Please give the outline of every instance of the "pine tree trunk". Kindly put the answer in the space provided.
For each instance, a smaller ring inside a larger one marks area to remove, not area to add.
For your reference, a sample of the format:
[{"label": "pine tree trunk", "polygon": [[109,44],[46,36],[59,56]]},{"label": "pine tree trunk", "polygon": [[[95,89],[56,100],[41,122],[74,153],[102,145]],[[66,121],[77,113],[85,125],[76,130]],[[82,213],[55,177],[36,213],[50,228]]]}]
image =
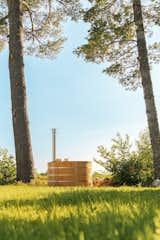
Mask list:
[{"label": "pine tree trunk", "polygon": [[152,148],[153,155],[154,169],[154,178],[156,179],[160,179],[160,136],[159,127],[156,109],[153,91],[151,76],[150,71],[146,41],[144,29],[142,10],[141,4],[141,0],[133,0],[134,21],[135,21],[137,37],[137,44],[139,57],[140,69],[142,79],[142,83],[143,89],[146,108],[146,111],[149,129]]},{"label": "pine tree trunk", "polygon": [[33,159],[31,143],[28,116],[27,112],[26,91],[24,71],[23,48],[23,35],[22,12],[22,0],[8,0],[9,24],[9,61],[10,81],[11,89],[12,111],[12,116],[14,135],[16,155],[17,175],[17,181],[29,182],[34,177],[33,170]]}]

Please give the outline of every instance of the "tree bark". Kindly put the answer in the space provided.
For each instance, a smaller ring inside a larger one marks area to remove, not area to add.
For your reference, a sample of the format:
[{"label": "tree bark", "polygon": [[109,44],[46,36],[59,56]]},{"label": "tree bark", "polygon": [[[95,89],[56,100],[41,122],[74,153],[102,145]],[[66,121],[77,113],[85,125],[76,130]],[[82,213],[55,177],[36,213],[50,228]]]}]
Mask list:
[{"label": "tree bark", "polygon": [[153,91],[150,69],[148,57],[148,53],[145,35],[144,29],[143,18],[141,2],[141,0],[133,0],[134,22],[135,20],[137,39],[137,43],[139,58],[141,76],[145,102],[146,107],[146,111],[149,129],[152,148],[153,157],[154,169],[154,178],[156,179],[160,179],[160,136],[159,127],[156,108]]},{"label": "tree bark", "polygon": [[30,136],[28,116],[27,109],[27,102],[25,81],[24,70],[23,47],[23,39],[22,6],[22,0],[7,0],[8,5],[9,19],[9,63],[10,81],[11,89],[12,111],[12,116],[14,135],[16,155],[17,177],[17,181],[29,182],[34,177],[33,162],[33,158],[31,142]]}]

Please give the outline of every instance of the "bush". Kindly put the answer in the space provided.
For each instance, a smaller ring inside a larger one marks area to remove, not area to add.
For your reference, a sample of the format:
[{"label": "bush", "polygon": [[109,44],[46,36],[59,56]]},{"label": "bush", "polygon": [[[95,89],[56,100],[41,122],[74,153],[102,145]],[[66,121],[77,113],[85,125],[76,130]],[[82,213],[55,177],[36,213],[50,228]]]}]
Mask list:
[{"label": "bush", "polygon": [[10,155],[9,155],[7,150],[5,149],[0,149],[0,185],[11,184],[15,182],[16,180],[16,168],[14,158]]},{"label": "bush", "polygon": [[148,131],[144,131],[144,132],[140,134],[139,138],[136,142],[136,149],[134,152],[132,149],[132,144],[130,143],[130,139],[127,134],[123,139],[120,134],[117,134],[116,138],[112,139],[112,145],[109,151],[105,146],[98,146],[98,152],[101,158],[100,160],[95,159],[96,163],[97,163],[104,167],[106,171],[111,173],[116,183],[120,185],[136,185],[140,184],[144,186],[150,185],[153,180],[153,164],[151,146]]}]

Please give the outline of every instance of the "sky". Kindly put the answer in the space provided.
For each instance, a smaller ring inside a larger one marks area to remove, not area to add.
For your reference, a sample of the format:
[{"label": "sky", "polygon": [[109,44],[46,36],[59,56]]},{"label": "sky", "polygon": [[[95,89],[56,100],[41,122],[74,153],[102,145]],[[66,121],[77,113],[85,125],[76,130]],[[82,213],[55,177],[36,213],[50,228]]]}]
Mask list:
[{"label": "sky", "polygon": [[[25,57],[25,69],[27,88],[29,116],[35,166],[39,172],[45,172],[47,169],[47,162],[52,161],[52,128],[57,128],[57,158],[68,158],[71,160],[78,160],[93,161],[93,158],[97,156],[96,150],[99,145],[103,145],[110,146],[112,137],[113,139],[118,131],[122,134],[126,133],[130,135],[132,140],[138,137],[140,131],[146,128],[147,124],[142,89],[135,91],[127,91],[114,79],[102,73],[103,67],[102,65],[87,63],[81,58],[77,58],[73,53],[74,49],[84,43],[88,27],[84,23],[80,23],[67,22],[64,27],[65,35],[68,39],[64,45],[63,49],[56,59],[52,60],[33,58],[35,57]],[[0,107],[1,111],[0,118],[0,147],[8,149],[11,154],[14,154],[14,144],[11,115],[10,87],[8,69],[8,51],[6,50],[0,54]],[[160,110],[160,65],[154,67],[152,73],[156,102],[159,116]],[[100,168],[93,163],[93,169],[100,169]]]}]

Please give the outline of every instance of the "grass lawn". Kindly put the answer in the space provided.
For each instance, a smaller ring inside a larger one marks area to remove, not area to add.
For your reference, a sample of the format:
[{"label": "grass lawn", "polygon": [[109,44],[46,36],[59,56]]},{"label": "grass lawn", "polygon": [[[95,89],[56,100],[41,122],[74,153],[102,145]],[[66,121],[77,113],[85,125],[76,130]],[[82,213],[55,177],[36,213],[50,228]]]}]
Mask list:
[{"label": "grass lawn", "polygon": [[2,186],[0,189],[0,240],[48,240],[123,240],[147,240],[160,239],[160,189],[126,188],[70,188],[34,187],[35,186]]}]

